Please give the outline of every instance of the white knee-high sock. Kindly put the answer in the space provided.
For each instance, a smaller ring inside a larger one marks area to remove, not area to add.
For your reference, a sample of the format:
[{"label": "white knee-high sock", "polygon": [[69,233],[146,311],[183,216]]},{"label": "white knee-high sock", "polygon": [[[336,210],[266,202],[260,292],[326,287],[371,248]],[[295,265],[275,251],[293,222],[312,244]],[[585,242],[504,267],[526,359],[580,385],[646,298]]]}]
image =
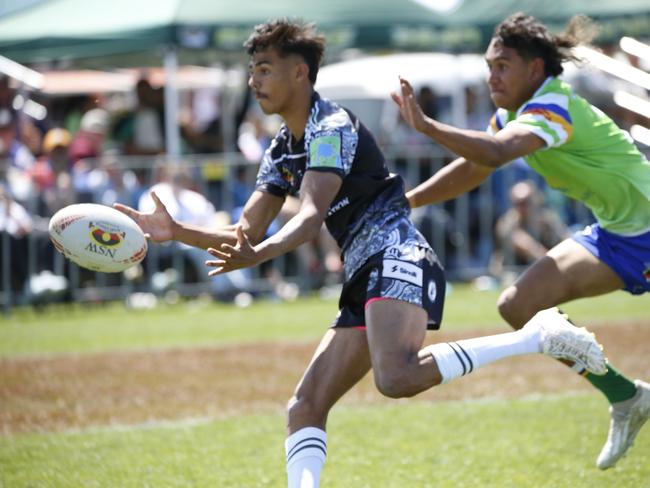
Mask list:
[{"label": "white knee-high sock", "polygon": [[426,346],[423,351],[431,354],[436,362],[442,376],[442,382],[446,383],[456,378],[467,374],[487,364],[504,358],[519,355],[537,353],[541,352],[540,333],[539,328],[525,328],[513,332],[501,334]]},{"label": "white knee-high sock", "polygon": [[288,437],[285,442],[288,482],[288,488],[318,488],[320,476],[326,457],[326,432],[318,428],[312,427],[305,427],[295,432]]}]

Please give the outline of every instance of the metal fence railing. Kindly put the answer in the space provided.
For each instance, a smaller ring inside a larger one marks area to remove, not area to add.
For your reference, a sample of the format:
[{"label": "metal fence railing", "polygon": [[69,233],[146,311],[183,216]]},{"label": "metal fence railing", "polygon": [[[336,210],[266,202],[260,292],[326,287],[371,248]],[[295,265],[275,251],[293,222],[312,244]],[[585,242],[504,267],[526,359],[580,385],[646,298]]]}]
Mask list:
[{"label": "metal fence railing", "polygon": [[[214,280],[207,279],[207,271],[199,265],[206,258],[197,250],[175,243],[164,245],[152,244],[142,266],[117,274],[95,273],[75,266],[54,250],[47,235],[47,222],[56,209],[57,199],[47,193],[57,191],[32,188],[27,197],[16,202],[22,206],[31,219],[31,229],[22,235],[13,229],[7,218],[0,220],[0,301],[6,313],[15,305],[36,305],[59,300],[90,302],[113,300],[131,300],[134,306],[151,298],[208,295],[229,300],[239,292],[266,293],[276,284],[273,277],[281,276],[283,281],[296,284],[302,291],[321,284],[314,281],[314,270],[295,252],[276,260],[269,266]],[[246,161],[238,154],[188,155],[174,160],[162,157],[140,158],[110,155],[94,160],[87,160],[84,171],[74,171],[69,175],[74,193],[62,195],[69,202],[92,202],[110,205],[116,201],[136,206],[148,198],[148,189],[162,181],[183,185],[205,196],[214,206],[216,213],[208,217],[216,225],[236,218],[236,211],[254,187],[257,165]],[[520,175],[515,168],[498,171],[475,191],[451,201],[414,210],[413,217],[422,232],[430,241],[446,268],[450,280],[464,280],[487,273],[494,242],[493,228],[496,218],[508,207],[507,190]],[[438,170],[452,158],[435,146],[417,146],[407,150],[390,148],[385,150],[389,167],[404,176],[408,186],[413,186]],[[5,163],[2,181],[6,187],[11,185],[10,169]],[[590,213],[584,211],[577,217],[581,222],[590,220]]]}]

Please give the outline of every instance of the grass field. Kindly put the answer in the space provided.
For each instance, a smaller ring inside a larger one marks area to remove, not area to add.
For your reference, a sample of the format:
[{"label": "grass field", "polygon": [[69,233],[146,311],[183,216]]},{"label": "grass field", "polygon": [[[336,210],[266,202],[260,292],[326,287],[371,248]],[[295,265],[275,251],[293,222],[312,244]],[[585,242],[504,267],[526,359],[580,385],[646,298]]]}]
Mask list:
[{"label": "grass field", "polygon": [[[318,340],[329,323],[333,320],[337,305],[336,300],[313,297],[289,303],[257,302],[247,309],[196,301],[144,311],[127,310],[120,304],[85,306],[63,306],[52,308],[45,314],[28,309],[15,311],[11,316],[0,320],[0,357],[35,354],[82,353],[117,350],[235,344],[266,341],[283,341]],[[446,301],[443,330],[466,330],[492,328],[509,329],[496,312],[497,291],[477,292],[466,286],[454,286]],[[582,300],[569,304],[565,308],[577,322],[599,323],[626,320],[644,320],[650,317],[648,297],[635,297],[622,292],[587,300]]]},{"label": "grass field", "polygon": [[[41,315],[24,309],[0,321],[0,487],[187,487],[284,487],[283,407],[314,346],[333,315],[337,302],[309,297],[291,304],[259,303],[247,309],[195,302],[137,312],[124,310],[120,305],[54,308]],[[650,430],[642,431],[631,454],[614,469],[601,473],[593,464],[606,435],[608,419],[604,398],[560,366],[542,358],[518,358],[487,367],[474,375],[406,401],[382,400],[367,378],[333,411],[329,423],[329,456],[323,476],[323,487],[641,487],[650,485]],[[650,377],[647,356],[650,333],[647,299],[620,294],[576,303],[565,308],[577,322],[593,325],[609,354],[632,376]],[[475,292],[457,285],[447,299],[443,332],[431,334],[430,341],[506,330],[495,311],[496,292]]]}]

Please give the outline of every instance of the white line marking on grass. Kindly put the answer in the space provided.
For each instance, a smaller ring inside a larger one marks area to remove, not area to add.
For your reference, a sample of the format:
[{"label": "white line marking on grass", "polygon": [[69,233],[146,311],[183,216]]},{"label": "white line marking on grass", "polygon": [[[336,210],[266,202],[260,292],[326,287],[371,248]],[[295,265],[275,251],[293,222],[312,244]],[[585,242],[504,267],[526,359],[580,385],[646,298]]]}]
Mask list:
[{"label": "white line marking on grass", "polygon": [[[598,395],[577,391],[558,393],[559,394],[547,394],[535,393],[518,397],[503,397],[495,396],[457,400],[441,401],[409,400],[404,402],[386,403],[341,404],[334,409],[339,410],[345,410],[350,411],[362,408],[391,408],[400,404],[405,405],[427,405],[433,408],[437,405],[470,404],[502,404],[516,402],[532,403],[540,401],[556,401],[571,398],[594,396]],[[192,417],[177,419],[151,419],[144,422],[129,424],[114,423],[107,425],[99,425],[82,428],[74,428],[51,434],[76,435],[80,434],[128,432],[161,429],[181,429],[204,425],[231,418],[240,418],[236,413],[228,415]],[[284,414],[282,409],[271,409],[244,415],[244,416],[272,414]]]}]

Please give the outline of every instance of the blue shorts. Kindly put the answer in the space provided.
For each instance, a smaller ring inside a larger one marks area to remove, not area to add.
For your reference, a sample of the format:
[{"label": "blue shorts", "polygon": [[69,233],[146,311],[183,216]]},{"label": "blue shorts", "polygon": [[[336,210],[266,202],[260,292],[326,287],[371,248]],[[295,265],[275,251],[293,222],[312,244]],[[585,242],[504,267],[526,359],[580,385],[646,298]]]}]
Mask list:
[{"label": "blue shorts", "polygon": [[368,303],[376,300],[391,299],[405,301],[422,307],[428,313],[427,329],[439,329],[442,318],[446,284],[444,273],[436,255],[430,247],[407,241],[384,250],[370,257],[362,267],[344,284],[339,303],[339,313],[331,327],[336,328],[365,328],[365,308]]},{"label": "blue shorts", "polygon": [[631,237],[618,235],[607,231],[596,224],[592,224],[581,231],[574,233],[573,239],[590,251],[593,255],[613,269],[625,283],[625,290],[632,294],[642,294],[650,290],[650,232]]}]

